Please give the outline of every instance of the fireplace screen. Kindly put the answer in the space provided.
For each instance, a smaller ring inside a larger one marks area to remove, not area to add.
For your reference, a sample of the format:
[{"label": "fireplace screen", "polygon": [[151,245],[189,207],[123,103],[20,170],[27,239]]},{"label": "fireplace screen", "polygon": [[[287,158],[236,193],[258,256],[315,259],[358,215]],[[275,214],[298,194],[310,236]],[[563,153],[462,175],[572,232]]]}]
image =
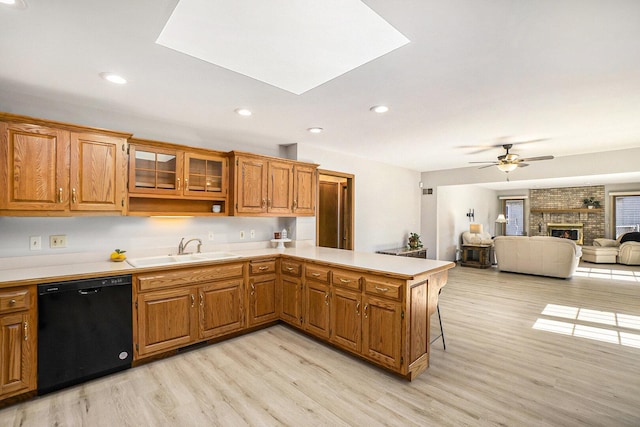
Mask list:
[{"label": "fireplace screen", "polygon": [[566,238],[573,240],[578,244],[583,244],[583,224],[547,224],[548,235],[553,237]]}]

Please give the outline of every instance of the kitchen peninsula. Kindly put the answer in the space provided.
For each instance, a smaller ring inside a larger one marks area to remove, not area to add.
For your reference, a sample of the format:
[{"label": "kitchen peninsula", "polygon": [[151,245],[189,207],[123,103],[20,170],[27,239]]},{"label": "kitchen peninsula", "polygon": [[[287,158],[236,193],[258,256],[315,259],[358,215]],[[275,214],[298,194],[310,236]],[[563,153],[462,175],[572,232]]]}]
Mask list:
[{"label": "kitchen peninsula", "polygon": [[[107,261],[45,266],[40,268],[9,268],[0,266],[0,298],[23,293],[25,316],[24,321],[32,325],[37,317],[36,284],[119,274],[131,274],[133,278],[134,365],[172,354],[179,348],[198,343],[218,341],[282,321],[322,341],[411,380],[429,367],[430,316],[436,309],[438,292],[446,283],[449,269],[455,265],[450,262],[389,256],[315,247],[278,249],[271,248],[234,251],[236,258],[213,262],[209,261],[179,265],[134,268],[127,263],[115,263]],[[26,365],[11,371],[20,373],[22,386],[0,396],[2,399],[35,390],[35,359],[30,356],[38,346],[34,327],[14,328],[26,337],[19,336],[18,344],[27,355],[20,358]],[[179,319],[167,319],[164,313],[180,313]]]}]

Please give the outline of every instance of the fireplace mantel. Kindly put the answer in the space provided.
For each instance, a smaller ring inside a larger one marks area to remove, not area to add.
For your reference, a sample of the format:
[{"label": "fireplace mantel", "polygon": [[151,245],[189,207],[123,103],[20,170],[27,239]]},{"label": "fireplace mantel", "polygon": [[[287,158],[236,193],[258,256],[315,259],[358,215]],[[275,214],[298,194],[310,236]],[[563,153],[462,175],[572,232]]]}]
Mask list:
[{"label": "fireplace mantel", "polygon": [[598,212],[603,210],[603,208],[563,208],[559,209],[553,208],[533,208],[529,210],[532,213],[585,213]]}]

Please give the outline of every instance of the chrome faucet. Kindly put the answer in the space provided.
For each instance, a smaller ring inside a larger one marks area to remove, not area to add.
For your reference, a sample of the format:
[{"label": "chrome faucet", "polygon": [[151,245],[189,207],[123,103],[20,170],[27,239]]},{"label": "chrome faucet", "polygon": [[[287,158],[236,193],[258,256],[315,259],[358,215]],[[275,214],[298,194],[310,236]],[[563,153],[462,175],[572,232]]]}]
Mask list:
[{"label": "chrome faucet", "polygon": [[193,241],[197,241],[198,243],[197,249],[197,253],[201,253],[202,240],[198,238],[194,238],[189,240],[185,243],[182,242],[184,242],[184,238],[182,238],[179,244],[178,249],[178,255],[182,255],[185,254],[185,249],[189,243]]}]

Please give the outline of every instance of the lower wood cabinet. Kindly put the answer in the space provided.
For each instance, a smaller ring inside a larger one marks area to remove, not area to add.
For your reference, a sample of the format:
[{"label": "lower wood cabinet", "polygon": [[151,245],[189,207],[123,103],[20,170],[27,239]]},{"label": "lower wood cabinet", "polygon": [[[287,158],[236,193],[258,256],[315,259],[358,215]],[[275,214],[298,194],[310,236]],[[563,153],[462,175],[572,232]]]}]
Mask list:
[{"label": "lower wood cabinet", "polygon": [[313,280],[306,280],[304,296],[304,310],[305,310],[303,326],[306,331],[322,338],[329,339],[330,333],[330,289],[329,284]]},{"label": "lower wood cabinet", "polygon": [[33,287],[12,288],[1,290],[0,295],[0,400],[5,398],[35,390],[37,370],[36,362],[37,350],[36,346],[37,336],[36,290],[34,285]]},{"label": "lower wood cabinet", "polygon": [[301,327],[303,322],[302,309],[302,281],[301,277],[302,263],[283,259],[279,261],[281,266],[280,270],[281,274],[279,287],[280,299],[280,319],[297,327]]},{"label": "lower wood cabinet", "polygon": [[339,288],[333,288],[331,298],[331,313],[330,320],[331,328],[330,341],[335,344],[348,350],[353,352],[360,353],[362,346],[361,294],[352,290]]},{"label": "lower wood cabinet", "polygon": [[134,326],[135,354],[137,359],[179,348],[199,341],[217,337],[240,330],[245,327],[244,286],[244,262],[225,265],[177,270],[168,272],[144,274],[136,276],[136,288]]},{"label": "lower wood cabinet", "polygon": [[279,316],[277,307],[277,299],[276,258],[264,259],[251,260],[249,264],[249,293],[248,326],[253,326],[277,320]]},{"label": "lower wood cabinet", "polygon": [[362,349],[364,356],[390,368],[399,369],[402,361],[401,357],[402,343],[401,335],[403,314],[402,304],[380,298],[372,297],[365,295],[363,299]]}]

